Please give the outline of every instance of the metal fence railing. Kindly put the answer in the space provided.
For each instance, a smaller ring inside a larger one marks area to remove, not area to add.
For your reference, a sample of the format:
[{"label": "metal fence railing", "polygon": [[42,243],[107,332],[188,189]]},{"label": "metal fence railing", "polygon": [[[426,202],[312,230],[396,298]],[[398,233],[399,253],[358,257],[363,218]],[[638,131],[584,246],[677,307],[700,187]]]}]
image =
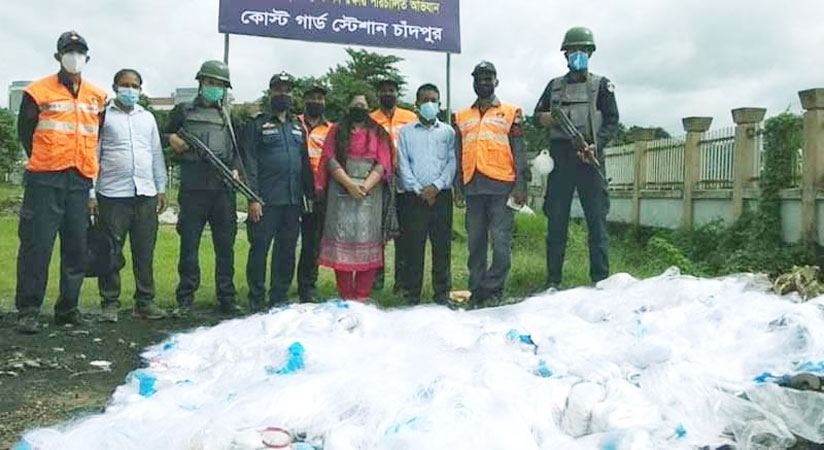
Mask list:
[{"label": "metal fence railing", "polygon": [[632,189],[635,181],[635,158],[633,145],[628,144],[626,145],[606,148],[604,151],[606,170],[606,177],[609,181],[610,189],[619,190],[625,190]]},{"label": "metal fence railing", "polygon": [[698,189],[731,189],[733,180],[733,173],[735,138],[734,128],[729,127],[710,131],[706,133],[699,143],[700,155],[700,164],[699,179],[697,185]]},{"label": "metal fence railing", "polygon": [[645,189],[663,190],[676,189],[683,186],[684,178],[684,165],[685,135],[676,137],[652,141],[647,144],[646,158],[646,178]]}]

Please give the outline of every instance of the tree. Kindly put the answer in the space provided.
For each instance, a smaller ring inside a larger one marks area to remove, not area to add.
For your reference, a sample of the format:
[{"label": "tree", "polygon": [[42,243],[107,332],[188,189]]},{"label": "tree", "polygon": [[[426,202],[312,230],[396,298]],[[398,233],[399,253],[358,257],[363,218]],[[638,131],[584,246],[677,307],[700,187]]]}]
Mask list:
[{"label": "tree", "polygon": [[617,132],[615,138],[611,141],[609,145],[614,146],[628,144],[634,141],[634,134],[637,130],[645,128],[654,128],[654,139],[664,139],[672,137],[668,132],[661,127],[641,127],[636,125],[632,125],[628,129],[623,123],[619,123]]},{"label": "tree", "polygon": [[21,160],[22,155],[21,146],[17,136],[16,123],[16,118],[8,109],[0,108],[0,172],[5,174],[13,172],[17,167]]}]

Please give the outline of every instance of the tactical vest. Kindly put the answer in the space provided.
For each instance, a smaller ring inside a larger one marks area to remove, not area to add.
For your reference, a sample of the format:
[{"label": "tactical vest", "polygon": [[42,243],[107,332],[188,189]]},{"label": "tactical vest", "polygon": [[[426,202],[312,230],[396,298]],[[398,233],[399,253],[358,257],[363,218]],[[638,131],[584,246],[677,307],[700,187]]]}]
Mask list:
[{"label": "tactical vest", "polygon": [[[187,130],[195,135],[215,153],[227,166],[232,167],[234,150],[230,130],[220,110],[213,107],[204,107],[193,102],[184,104],[183,108],[185,116],[183,126]],[[226,185],[220,179],[215,169],[206,161],[193,152],[188,152],[181,162],[181,190],[214,190],[227,189]]]},{"label": "tactical vest", "polygon": [[[579,131],[584,135],[588,142],[594,143],[602,122],[602,114],[597,109],[596,104],[602,77],[590,73],[586,82],[569,83],[566,76],[553,79],[550,84],[550,108],[559,108],[568,116]],[[553,126],[550,130],[550,140],[569,140],[569,136],[558,127]]]}]

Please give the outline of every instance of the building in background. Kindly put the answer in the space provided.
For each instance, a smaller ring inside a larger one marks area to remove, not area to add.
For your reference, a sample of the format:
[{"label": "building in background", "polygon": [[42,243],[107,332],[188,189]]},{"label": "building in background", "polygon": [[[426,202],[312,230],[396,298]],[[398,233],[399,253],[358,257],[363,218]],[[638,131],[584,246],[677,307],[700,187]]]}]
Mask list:
[{"label": "building in background", "polygon": [[8,90],[9,96],[8,103],[8,107],[12,114],[17,115],[19,111],[20,104],[22,100],[23,90],[32,81],[13,81],[10,85]]},{"label": "building in background", "polygon": [[194,100],[198,93],[198,87],[192,88],[176,88],[172,96],[174,100],[174,105],[177,105],[181,103],[188,102]]}]

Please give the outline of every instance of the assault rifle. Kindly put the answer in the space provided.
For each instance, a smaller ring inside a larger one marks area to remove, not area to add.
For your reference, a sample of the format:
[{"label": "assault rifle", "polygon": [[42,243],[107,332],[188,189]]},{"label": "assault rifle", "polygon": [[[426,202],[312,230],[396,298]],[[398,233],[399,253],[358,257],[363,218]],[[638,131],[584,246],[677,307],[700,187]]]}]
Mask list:
[{"label": "assault rifle", "polygon": [[605,176],[600,169],[601,165],[593,151],[589,149],[590,144],[586,140],[586,139],[573,123],[569,117],[559,108],[552,108],[551,112],[552,118],[558,121],[558,125],[564,133],[571,138],[577,150],[579,157],[586,163],[592,164],[601,177],[606,182]]},{"label": "assault rifle", "polygon": [[242,181],[234,177],[230,168],[201,140],[196,136],[182,127],[175,133],[191,147],[197,151],[198,155],[212,165],[216,170],[222,181],[236,190],[241,192],[249,201],[257,202],[264,206],[264,201]]}]

